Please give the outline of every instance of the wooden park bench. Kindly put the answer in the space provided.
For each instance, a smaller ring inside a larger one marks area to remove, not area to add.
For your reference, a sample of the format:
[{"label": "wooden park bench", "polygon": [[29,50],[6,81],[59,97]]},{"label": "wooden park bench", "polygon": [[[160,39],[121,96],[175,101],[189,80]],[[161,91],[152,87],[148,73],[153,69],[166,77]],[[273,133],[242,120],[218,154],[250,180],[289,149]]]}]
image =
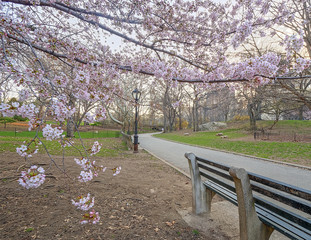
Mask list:
[{"label": "wooden park bench", "polygon": [[216,193],[232,203],[238,206],[239,217],[240,239],[246,240],[254,240],[269,239],[272,232],[276,230],[292,239],[298,239],[311,240],[311,191],[303,189],[253,173],[247,172],[242,168],[231,167],[198,157],[191,153],[186,153],[185,156],[188,159],[192,184],[193,198],[192,207],[194,214],[210,213],[211,209],[211,202],[213,197]]}]

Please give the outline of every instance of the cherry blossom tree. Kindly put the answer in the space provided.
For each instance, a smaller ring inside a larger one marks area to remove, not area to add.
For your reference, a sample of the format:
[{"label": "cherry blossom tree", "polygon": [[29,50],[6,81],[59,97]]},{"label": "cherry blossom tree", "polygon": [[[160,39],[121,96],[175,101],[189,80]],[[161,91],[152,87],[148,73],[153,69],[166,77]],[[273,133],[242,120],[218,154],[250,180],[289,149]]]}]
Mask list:
[{"label": "cherry blossom tree", "polygon": [[[233,1],[225,4],[216,3],[210,0],[187,1],[139,0],[68,1],[62,0],[0,0],[0,67],[2,72],[8,76],[21,88],[20,101],[25,103],[0,104],[0,112],[6,116],[21,115],[30,119],[28,128],[36,130],[36,135],[33,140],[17,149],[20,155],[27,158],[36,153],[37,144],[43,144],[38,134],[41,130],[46,140],[59,140],[60,146],[71,145],[70,140],[63,138],[63,129],[59,126],[55,127],[45,124],[46,115],[51,116],[60,123],[66,121],[71,123],[75,112],[75,101],[86,101],[90,103],[98,103],[93,112],[85,113],[84,119],[89,122],[99,121],[107,117],[105,108],[117,95],[121,95],[120,77],[125,71],[153,76],[158,80],[166,82],[165,86],[175,87],[177,82],[186,82],[194,84],[203,91],[207,88],[216,89],[225,85],[233,90],[241,81],[255,86],[275,81],[310,78],[306,71],[310,64],[310,57],[294,57],[303,48],[304,38],[310,39],[306,32],[298,30],[299,35],[291,33],[283,37],[282,42],[286,58],[283,62],[281,56],[272,52],[242,60],[237,55],[232,58],[232,54],[238,53],[240,46],[252,35],[266,35],[269,40],[269,29],[283,27],[289,22],[297,21],[302,7],[305,14],[310,14],[310,2],[306,0],[299,0],[296,8],[291,8],[293,0],[254,0]],[[76,161],[83,169],[79,178],[81,182],[88,181],[106,168],[97,165],[89,158],[98,151],[99,145],[94,143],[93,148],[84,150],[80,160]],[[44,169],[33,167],[23,173],[20,184],[30,187],[39,186],[44,180]],[[99,219],[98,213],[92,210],[83,216],[81,223],[96,223]],[[30,98],[36,98],[39,103],[44,106],[44,111],[40,116],[37,106],[25,102]],[[114,50],[107,43],[112,35],[123,42]],[[69,69],[70,74],[66,74],[62,71],[50,71],[51,67],[56,61],[58,66]],[[80,196],[81,204],[92,205],[91,196]],[[114,175],[120,172],[120,167],[113,169]],[[311,22],[305,22],[306,30]]]}]

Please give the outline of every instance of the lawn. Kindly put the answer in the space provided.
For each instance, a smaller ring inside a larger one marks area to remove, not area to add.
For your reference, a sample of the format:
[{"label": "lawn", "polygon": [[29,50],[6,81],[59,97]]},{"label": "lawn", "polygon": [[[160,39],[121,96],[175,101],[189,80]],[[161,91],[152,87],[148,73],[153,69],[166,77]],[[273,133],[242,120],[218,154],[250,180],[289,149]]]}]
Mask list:
[{"label": "lawn", "polygon": [[215,135],[219,132],[202,132],[192,133],[188,136],[181,135],[180,133],[170,133],[155,135],[157,137],[169,140],[217,149],[259,157],[277,160],[311,166],[311,143],[299,142],[256,141],[242,140],[240,139],[247,139],[248,134],[240,129],[228,129],[220,131],[229,138],[223,139]]},{"label": "lawn", "polygon": [[[111,138],[116,137],[117,139],[120,135],[120,131],[106,130],[102,130],[104,131],[96,131],[80,132],[81,139],[82,138]],[[2,136],[21,137],[29,137],[31,138],[35,136],[36,132],[32,131],[28,131],[24,130],[26,131],[0,131],[0,137]],[[76,131],[75,136],[77,139],[79,136],[79,135]],[[42,137],[42,132],[40,132],[38,136],[41,137]],[[66,135],[66,131],[62,134]]]},{"label": "lawn", "polygon": [[[80,152],[85,156],[84,146],[88,150],[93,146],[94,141],[98,141],[102,146],[100,152],[96,155],[100,157],[116,156],[123,152],[126,148],[125,144],[123,144],[120,138],[98,138],[94,139],[83,139],[84,148],[81,143],[80,139],[74,139],[70,142],[73,142],[75,147],[64,147],[64,153],[59,142],[55,141],[50,141],[42,140],[43,145],[39,145],[39,153],[45,153],[44,146],[49,150],[50,154],[55,155],[76,156],[80,156]],[[5,151],[16,152],[16,148],[21,146],[24,141],[27,145],[32,138],[28,137],[20,137],[0,136],[0,153]],[[29,148],[33,151],[35,149],[34,144],[31,144]]]}]

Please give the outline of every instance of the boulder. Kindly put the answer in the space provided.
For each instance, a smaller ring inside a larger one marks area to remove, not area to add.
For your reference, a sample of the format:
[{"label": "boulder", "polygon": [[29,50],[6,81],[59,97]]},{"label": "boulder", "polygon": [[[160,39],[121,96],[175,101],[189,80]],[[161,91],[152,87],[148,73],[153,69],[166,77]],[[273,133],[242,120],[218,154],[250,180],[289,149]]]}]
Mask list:
[{"label": "boulder", "polygon": [[222,122],[211,122],[207,123],[204,124],[200,125],[199,126],[199,130],[202,131],[215,131],[219,129],[221,129],[227,127],[227,124]]}]

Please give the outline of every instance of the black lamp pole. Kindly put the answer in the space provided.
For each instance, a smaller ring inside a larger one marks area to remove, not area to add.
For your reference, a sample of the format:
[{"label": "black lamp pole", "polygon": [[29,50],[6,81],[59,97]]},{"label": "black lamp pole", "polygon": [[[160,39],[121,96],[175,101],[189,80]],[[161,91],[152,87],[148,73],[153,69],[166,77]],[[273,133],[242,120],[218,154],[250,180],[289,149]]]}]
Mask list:
[{"label": "black lamp pole", "polygon": [[135,89],[132,93],[132,95],[135,101],[135,124],[134,141],[134,153],[138,153],[138,137],[137,132],[138,116],[138,111],[137,107],[138,105],[138,101],[140,97],[141,93],[138,89]]}]

